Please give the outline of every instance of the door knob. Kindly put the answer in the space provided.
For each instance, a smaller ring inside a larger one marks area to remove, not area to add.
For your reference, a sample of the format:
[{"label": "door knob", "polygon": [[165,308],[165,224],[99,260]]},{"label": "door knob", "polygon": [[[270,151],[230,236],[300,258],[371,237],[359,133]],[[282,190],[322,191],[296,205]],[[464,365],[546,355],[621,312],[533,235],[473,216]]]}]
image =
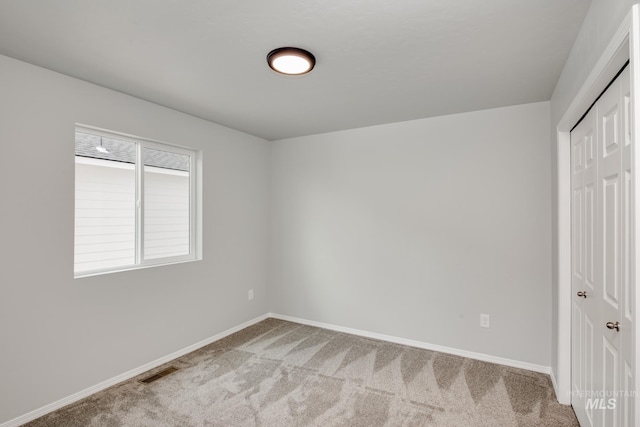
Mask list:
[{"label": "door knob", "polygon": [[607,322],[606,325],[607,328],[612,330],[614,329],[617,331],[619,331],[619,322],[617,321],[615,322]]},{"label": "door knob", "polygon": [[587,292],[585,291],[578,291],[577,294],[577,296],[585,298],[587,298]]}]

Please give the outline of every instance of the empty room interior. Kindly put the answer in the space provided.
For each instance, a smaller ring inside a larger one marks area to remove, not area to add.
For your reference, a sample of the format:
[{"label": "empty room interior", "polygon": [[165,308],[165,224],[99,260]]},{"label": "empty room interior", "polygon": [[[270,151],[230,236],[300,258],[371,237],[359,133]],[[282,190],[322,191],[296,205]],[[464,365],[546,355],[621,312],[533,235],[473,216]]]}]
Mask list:
[{"label": "empty room interior", "polygon": [[636,0],[446,0],[348,1],[3,0],[0,4],[1,267],[0,272],[0,426],[354,425],[639,426],[636,266],[637,168],[640,158],[634,149],[640,114],[635,93],[640,89],[640,16]]}]

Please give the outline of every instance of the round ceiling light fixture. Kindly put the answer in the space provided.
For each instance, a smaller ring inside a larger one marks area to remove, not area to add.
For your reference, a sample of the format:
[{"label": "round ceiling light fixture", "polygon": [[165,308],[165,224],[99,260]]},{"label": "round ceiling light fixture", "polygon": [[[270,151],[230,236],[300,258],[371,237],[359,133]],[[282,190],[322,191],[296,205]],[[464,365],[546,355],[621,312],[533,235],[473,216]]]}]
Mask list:
[{"label": "round ceiling light fixture", "polygon": [[271,69],[279,73],[289,75],[299,75],[308,73],[315,67],[315,57],[309,52],[305,50],[293,47],[283,47],[272,50],[267,56],[267,61]]}]

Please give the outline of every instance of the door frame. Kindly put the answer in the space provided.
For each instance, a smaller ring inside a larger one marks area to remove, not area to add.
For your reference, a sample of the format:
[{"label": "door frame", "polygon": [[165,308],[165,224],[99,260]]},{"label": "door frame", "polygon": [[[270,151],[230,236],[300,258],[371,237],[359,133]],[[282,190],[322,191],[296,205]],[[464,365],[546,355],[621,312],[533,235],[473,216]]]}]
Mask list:
[{"label": "door frame", "polygon": [[[636,208],[635,211],[632,242],[634,246],[633,259],[631,264],[633,285],[635,289],[636,279],[635,272],[640,270],[640,241],[640,234],[634,226],[640,214],[637,202],[640,198],[640,160],[636,130],[636,124],[640,124],[640,5],[634,5],[629,13],[625,18],[570,105],[565,112],[557,127],[557,188],[557,267],[557,371],[551,375],[558,401],[563,404],[571,403],[571,264],[571,181],[570,158],[570,132],[573,127],[623,66],[626,61],[630,60],[631,106],[632,110],[631,123],[632,136],[634,140],[632,164],[634,169],[632,202]],[[635,368],[634,375],[636,396],[640,391],[640,369],[638,346],[639,339],[638,328],[638,316],[640,305],[640,293],[636,289],[634,305],[634,336],[632,340],[634,348]],[[640,417],[640,399],[635,399],[636,403],[635,414]]]}]

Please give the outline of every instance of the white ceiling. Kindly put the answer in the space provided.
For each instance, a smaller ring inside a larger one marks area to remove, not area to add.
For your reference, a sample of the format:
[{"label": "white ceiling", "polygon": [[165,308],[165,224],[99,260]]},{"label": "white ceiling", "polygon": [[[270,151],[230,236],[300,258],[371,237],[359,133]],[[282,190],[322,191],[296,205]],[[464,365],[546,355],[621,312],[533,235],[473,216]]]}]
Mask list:
[{"label": "white ceiling", "polygon": [[[1,0],[0,5],[0,53],[132,95],[271,140],[482,109],[549,100],[591,0],[168,0]],[[316,68],[308,75],[287,78],[268,69],[265,59],[268,52],[283,45],[309,49],[317,58]]]}]

